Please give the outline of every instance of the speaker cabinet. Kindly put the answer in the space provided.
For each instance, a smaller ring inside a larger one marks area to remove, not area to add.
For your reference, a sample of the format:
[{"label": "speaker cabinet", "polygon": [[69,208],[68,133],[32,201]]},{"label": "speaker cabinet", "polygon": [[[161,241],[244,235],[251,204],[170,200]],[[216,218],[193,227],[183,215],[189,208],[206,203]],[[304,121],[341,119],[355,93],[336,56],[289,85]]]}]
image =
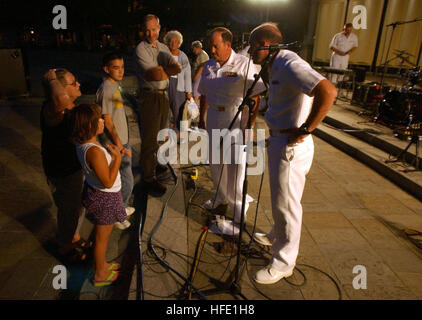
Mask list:
[{"label": "speaker cabinet", "polygon": [[26,81],[25,77],[24,66],[22,57],[22,53],[20,49],[0,49],[0,68],[2,76],[0,78],[0,97],[12,97],[24,95],[28,94],[28,90]]}]

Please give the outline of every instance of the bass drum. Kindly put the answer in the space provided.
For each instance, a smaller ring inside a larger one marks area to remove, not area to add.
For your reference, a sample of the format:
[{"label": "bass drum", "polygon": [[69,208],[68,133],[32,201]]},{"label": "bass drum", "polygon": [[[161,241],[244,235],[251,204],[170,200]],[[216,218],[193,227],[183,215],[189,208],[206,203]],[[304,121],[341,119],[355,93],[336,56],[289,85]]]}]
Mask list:
[{"label": "bass drum", "polygon": [[387,93],[381,101],[379,110],[380,114],[380,118],[384,121],[390,124],[407,124],[409,120],[409,116],[411,109],[411,104],[408,98],[406,93],[403,93],[396,90],[392,90]]},{"label": "bass drum", "polygon": [[422,122],[422,90],[414,89],[409,91],[409,97],[411,104],[412,123],[418,123]]},{"label": "bass drum", "polygon": [[411,123],[415,123],[422,122],[422,91],[418,90],[411,90],[407,92],[400,92],[396,90],[388,92],[384,97],[380,105],[380,118],[386,122],[390,124],[403,125],[407,125]]}]

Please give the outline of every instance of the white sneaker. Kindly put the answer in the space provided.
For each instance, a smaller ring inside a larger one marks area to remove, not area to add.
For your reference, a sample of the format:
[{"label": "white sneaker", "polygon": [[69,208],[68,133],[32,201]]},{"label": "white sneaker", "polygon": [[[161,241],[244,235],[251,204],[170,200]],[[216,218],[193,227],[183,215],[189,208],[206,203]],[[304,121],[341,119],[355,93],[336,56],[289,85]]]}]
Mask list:
[{"label": "white sneaker", "polygon": [[272,246],[272,242],[270,240],[267,236],[266,234],[262,233],[254,233],[253,238],[257,243],[262,245],[265,246]]},{"label": "white sneaker", "polygon": [[216,208],[221,205],[227,205],[227,202],[219,201],[214,201],[213,197],[212,199],[210,199],[203,204],[203,207],[208,210],[212,210]]},{"label": "white sneaker", "polygon": [[216,234],[221,234],[229,236],[234,236],[238,235],[240,230],[239,227],[230,220],[225,220],[223,216],[216,215],[215,217],[216,219],[212,221],[209,231]]},{"label": "white sneaker", "polygon": [[125,209],[127,216],[128,217],[132,215],[135,211],[135,208],[133,207],[128,206],[128,207],[125,208]]},{"label": "white sneaker", "polygon": [[289,271],[285,272],[279,271],[272,267],[272,265],[270,264],[256,273],[254,278],[255,282],[259,283],[260,284],[273,284],[277,282],[283,278],[287,278],[293,274],[293,269]]},{"label": "white sneaker", "polygon": [[115,227],[121,230],[124,230],[130,227],[131,223],[127,220],[123,221],[122,223],[118,222],[117,222],[113,225],[117,226]]}]

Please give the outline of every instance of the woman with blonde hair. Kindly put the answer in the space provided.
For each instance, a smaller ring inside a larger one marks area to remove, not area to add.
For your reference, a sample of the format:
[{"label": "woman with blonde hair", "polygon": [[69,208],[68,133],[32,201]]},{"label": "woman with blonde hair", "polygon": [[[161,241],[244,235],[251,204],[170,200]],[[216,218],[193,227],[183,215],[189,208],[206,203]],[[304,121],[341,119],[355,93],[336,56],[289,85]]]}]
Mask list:
[{"label": "woman with blonde hair", "polygon": [[81,197],[83,185],[83,174],[77,158],[74,145],[70,142],[69,115],[75,104],[75,100],[81,96],[80,84],[72,73],[63,68],[51,69],[44,75],[43,82],[46,100],[43,104],[40,114],[40,123],[42,134],[41,151],[43,168],[57,209],[57,240],[59,247],[58,252],[64,263],[72,264],[87,261],[87,254],[91,244],[81,238],[79,231],[84,219],[84,211],[81,205]]}]

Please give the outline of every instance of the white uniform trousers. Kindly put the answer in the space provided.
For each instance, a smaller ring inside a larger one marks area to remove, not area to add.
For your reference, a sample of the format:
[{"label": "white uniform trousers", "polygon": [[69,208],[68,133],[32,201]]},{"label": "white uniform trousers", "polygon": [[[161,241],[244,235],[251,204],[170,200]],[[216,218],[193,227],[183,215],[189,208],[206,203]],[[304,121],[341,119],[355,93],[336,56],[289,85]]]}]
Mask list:
[{"label": "white uniform trousers", "polygon": [[296,263],[299,247],[301,233],[302,215],[302,211],[301,200],[305,184],[306,176],[310,169],[312,164],[314,149],[313,141],[311,136],[306,137],[304,142],[294,146],[287,146],[288,134],[282,134],[275,137],[269,137],[268,156],[272,210],[274,224],[272,229],[267,236],[273,243],[272,247],[273,253],[271,263],[275,269],[285,272],[293,269]]},{"label": "white uniform trousers", "polygon": [[[215,203],[223,203],[227,201],[234,213],[234,222],[240,222],[241,214],[242,197],[244,174],[246,159],[245,145],[241,141],[237,144],[232,144],[226,152],[225,156],[231,155],[231,159],[230,164],[223,164],[223,144],[220,145],[220,164],[212,164],[213,149],[212,142],[212,129],[227,129],[236,113],[237,108],[226,108],[225,111],[220,111],[216,108],[210,106],[207,111],[207,120],[206,124],[209,137],[209,159],[211,175],[215,189],[215,193],[212,199]],[[254,200],[247,195],[245,209],[245,215],[248,208],[248,203]],[[240,128],[240,116],[235,123],[232,129]],[[239,160],[235,162],[236,153]]]},{"label": "white uniform trousers", "polygon": [[[337,54],[333,54],[331,57],[330,63],[330,67],[338,69],[344,69],[344,70],[348,68],[349,56],[350,55],[341,56]],[[342,81],[344,77],[344,75],[332,74],[330,74],[328,78],[333,84],[337,84],[337,82]]]}]

